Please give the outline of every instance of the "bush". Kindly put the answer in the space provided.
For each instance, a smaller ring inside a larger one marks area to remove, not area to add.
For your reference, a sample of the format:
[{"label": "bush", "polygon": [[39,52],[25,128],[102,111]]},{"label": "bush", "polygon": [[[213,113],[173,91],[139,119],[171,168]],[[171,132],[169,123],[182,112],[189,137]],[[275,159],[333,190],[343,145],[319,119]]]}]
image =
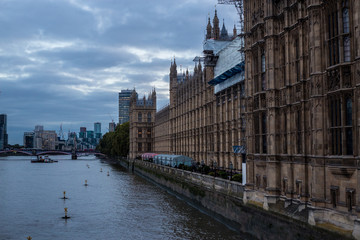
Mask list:
[{"label": "bush", "polygon": [[242,174],[236,174],[232,176],[232,180],[238,182],[240,182],[241,184],[242,180]]},{"label": "bush", "polygon": [[208,175],[211,176],[215,176],[215,173],[213,172],[209,172]]},{"label": "bush", "polygon": [[223,171],[219,171],[218,173],[219,177],[220,177],[224,179],[228,179],[228,175],[227,172]]}]

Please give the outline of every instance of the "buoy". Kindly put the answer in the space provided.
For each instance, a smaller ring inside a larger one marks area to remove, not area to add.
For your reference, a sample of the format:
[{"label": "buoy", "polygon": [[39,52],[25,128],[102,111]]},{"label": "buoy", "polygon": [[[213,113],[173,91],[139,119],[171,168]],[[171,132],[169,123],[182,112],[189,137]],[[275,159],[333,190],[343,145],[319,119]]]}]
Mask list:
[{"label": "buoy", "polygon": [[87,181],[86,179],[85,182],[85,186],[88,186]]},{"label": "buoy", "polygon": [[100,172],[103,172],[101,167]]},{"label": "buoy", "polygon": [[107,173],[107,176],[109,176],[109,170]]},{"label": "buoy", "polygon": [[63,195],[65,196],[63,198],[64,200],[69,198],[66,197],[66,191],[63,191]]},{"label": "buoy", "polygon": [[65,216],[61,218],[66,219],[67,219],[71,217],[67,216],[67,208],[64,208],[65,214]]},{"label": "buoy", "polygon": [[28,235],[27,240],[31,240],[32,238],[33,237],[29,236]]}]

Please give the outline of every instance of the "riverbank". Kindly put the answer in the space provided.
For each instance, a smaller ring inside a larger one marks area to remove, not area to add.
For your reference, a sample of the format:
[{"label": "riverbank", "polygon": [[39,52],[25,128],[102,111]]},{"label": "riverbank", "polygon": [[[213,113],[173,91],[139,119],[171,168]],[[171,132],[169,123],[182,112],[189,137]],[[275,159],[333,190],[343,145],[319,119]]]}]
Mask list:
[{"label": "riverbank", "polygon": [[242,233],[260,239],[279,239],[279,235],[283,239],[353,239],[350,234],[334,232],[329,231],[317,226],[312,226],[307,223],[309,212],[307,208],[294,212],[294,206],[290,205],[285,209],[281,206],[272,205],[267,211],[255,201],[244,201],[249,193],[245,191],[244,187],[239,183],[206,175],[137,160],[129,160],[124,159],[112,160],[108,159],[107,161],[123,167],[148,180],[165,188],[172,193],[179,196],[193,206]]}]

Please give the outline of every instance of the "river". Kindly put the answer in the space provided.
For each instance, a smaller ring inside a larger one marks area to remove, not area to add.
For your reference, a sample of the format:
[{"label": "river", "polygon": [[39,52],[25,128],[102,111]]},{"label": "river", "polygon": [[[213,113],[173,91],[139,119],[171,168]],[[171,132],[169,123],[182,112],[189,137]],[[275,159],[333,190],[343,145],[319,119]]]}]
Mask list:
[{"label": "river", "polygon": [[[132,240],[147,239],[241,239],[240,233],[231,230],[224,225],[180,200],[163,189],[150,183],[138,176],[102,161],[92,156],[82,157],[77,160],[71,160],[69,156],[51,156],[58,163],[30,163],[31,157],[16,156],[0,157],[0,240],[21,240],[31,236],[33,240],[77,239],[128,239]],[[63,220],[64,208],[68,209],[69,219]],[[66,191],[66,200],[61,199],[64,191]]]}]

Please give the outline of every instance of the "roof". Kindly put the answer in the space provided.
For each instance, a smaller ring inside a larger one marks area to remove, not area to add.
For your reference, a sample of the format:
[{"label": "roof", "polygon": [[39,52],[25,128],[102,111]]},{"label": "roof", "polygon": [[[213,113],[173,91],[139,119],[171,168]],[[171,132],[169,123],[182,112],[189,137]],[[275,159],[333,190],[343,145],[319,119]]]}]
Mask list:
[{"label": "roof", "polygon": [[231,43],[232,42],[228,40],[226,41],[217,40],[211,39],[209,39],[205,41],[203,46],[203,50],[212,50],[215,56],[216,55],[217,55],[219,51],[226,47],[227,45]]},{"label": "roof", "polygon": [[230,69],[224,72],[218,76],[208,82],[210,85],[214,85],[213,86],[225,81],[226,80],[235,75],[244,71],[245,67],[245,63],[243,62],[241,62]]}]

